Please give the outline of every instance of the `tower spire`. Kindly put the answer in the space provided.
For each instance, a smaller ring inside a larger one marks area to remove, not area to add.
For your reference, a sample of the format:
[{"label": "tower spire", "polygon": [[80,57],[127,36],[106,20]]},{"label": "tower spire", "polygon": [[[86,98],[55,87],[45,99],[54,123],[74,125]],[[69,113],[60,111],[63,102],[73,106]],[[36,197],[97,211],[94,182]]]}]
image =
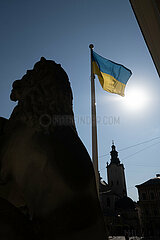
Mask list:
[{"label": "tower spire", "polygon": [[112,192],[121,198],[125,196],[127,196],[126,184],[125,177],[124,167],[122,163],[120,163],[120,161],[118,157],[118,153],[114,144],[114,142],[112,139],[112,147],[111,145],[112,150],[110,153],[111,157],[111,161],[109,165],[107,162],[107,175],[109,187],[111,188]]},{"label": "tower spire", "polygon": [[118,164],[120,164],[120,161],[118,157],[118,151],[117,153],[116,148],[114,144],[114,142],[112,139],[112,151],[110,152],[111,158],[111,163]]}]

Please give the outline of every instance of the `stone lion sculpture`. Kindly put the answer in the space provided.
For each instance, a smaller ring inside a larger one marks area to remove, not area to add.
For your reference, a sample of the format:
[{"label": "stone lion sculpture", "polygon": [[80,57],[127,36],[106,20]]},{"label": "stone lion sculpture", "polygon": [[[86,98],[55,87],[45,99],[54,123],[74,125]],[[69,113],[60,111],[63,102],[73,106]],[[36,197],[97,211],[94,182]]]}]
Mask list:
[{"label": "stone lion sculpture", "polygon": [[[18,101],[17,105],[14,109],[8,121],[2,120],[3,130],[0,139],[1,143],[0,158],[1,162],[0,177],[1,182],[6,183],[9,181],[14,182],[19,192],[18,198],[28,206],[30,218],[35,226],[37,239],[49,240],[47,239],[62,240],[105,240],[106,236],[103,219],[97,194],[94,171],[90,158],[86,150],[77,133],[74,121],[74,116],[72,106],[72,93],[69,81],[67,75],[60,65],[51,60],[47,60],[42,57],[40,61],[35,64],[34,68],[26,73],[21,80],[16,80],[13,84],[13,88],[10,97],[12,101]],[[12,197],[8,200],[13,204]]]}]

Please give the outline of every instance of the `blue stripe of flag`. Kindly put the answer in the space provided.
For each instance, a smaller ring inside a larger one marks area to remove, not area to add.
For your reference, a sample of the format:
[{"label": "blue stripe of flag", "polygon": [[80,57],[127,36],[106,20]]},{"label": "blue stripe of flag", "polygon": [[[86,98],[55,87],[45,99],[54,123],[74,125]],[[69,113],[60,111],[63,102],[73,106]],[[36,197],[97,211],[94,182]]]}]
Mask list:
[{"label": "blue stripe of flag", "polygon": [[120,82],[126,85],[126,84],[128,80],[132,74],[131,70],[127,69],[127,68],[120,64],[118,64],[114,62],[104,58],[93,51],[92,54],[92,60],[96,62],[99,68],[102,73],[105,73],[110,75]]}]

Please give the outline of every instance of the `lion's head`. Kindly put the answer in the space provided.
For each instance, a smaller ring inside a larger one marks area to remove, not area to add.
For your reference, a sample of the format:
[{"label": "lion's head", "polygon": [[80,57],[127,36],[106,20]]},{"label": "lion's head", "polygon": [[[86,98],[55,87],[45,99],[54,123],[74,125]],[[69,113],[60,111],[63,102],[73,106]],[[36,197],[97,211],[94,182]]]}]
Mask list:
[{"label": "lion's head", "polygon": [[58,124],[68,124],[75,128],[74,121],[72,105],[73,96],[68,77],[66,73],[63,69],[60,64],[56,64],[54,61],[48,60],[47,61],[43,56],[40,61],[35,64],[33,70],[28,70],[21,80],[17,80],[13,82],[13,88],[10,97],[12,101],[18,101],[18,105],[14,110],[10,118],[19,118],[27,123],[35,126],[39,128],[51,128]]}]

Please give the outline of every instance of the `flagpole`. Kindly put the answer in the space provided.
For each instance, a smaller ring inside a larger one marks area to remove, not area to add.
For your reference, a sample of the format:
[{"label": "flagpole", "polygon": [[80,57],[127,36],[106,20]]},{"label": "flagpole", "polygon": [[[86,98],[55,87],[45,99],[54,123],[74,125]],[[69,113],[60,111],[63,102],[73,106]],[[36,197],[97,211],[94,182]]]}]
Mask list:
[{"label": "flagpole", "polygon": [[90,54],[91,68],[91,100],[92,118],[92,158],[95,174],[97,190],[98,195],[99,197],[99,181],[98,164],[98,155],[97,138],[97,131],[96,114],[96,110],[95,93],[95,81],[94,83],[95,76],[93,72],[92,55],[93,50],[94,46],[95,45],[91,44],[89,46],[90,50]]}]

